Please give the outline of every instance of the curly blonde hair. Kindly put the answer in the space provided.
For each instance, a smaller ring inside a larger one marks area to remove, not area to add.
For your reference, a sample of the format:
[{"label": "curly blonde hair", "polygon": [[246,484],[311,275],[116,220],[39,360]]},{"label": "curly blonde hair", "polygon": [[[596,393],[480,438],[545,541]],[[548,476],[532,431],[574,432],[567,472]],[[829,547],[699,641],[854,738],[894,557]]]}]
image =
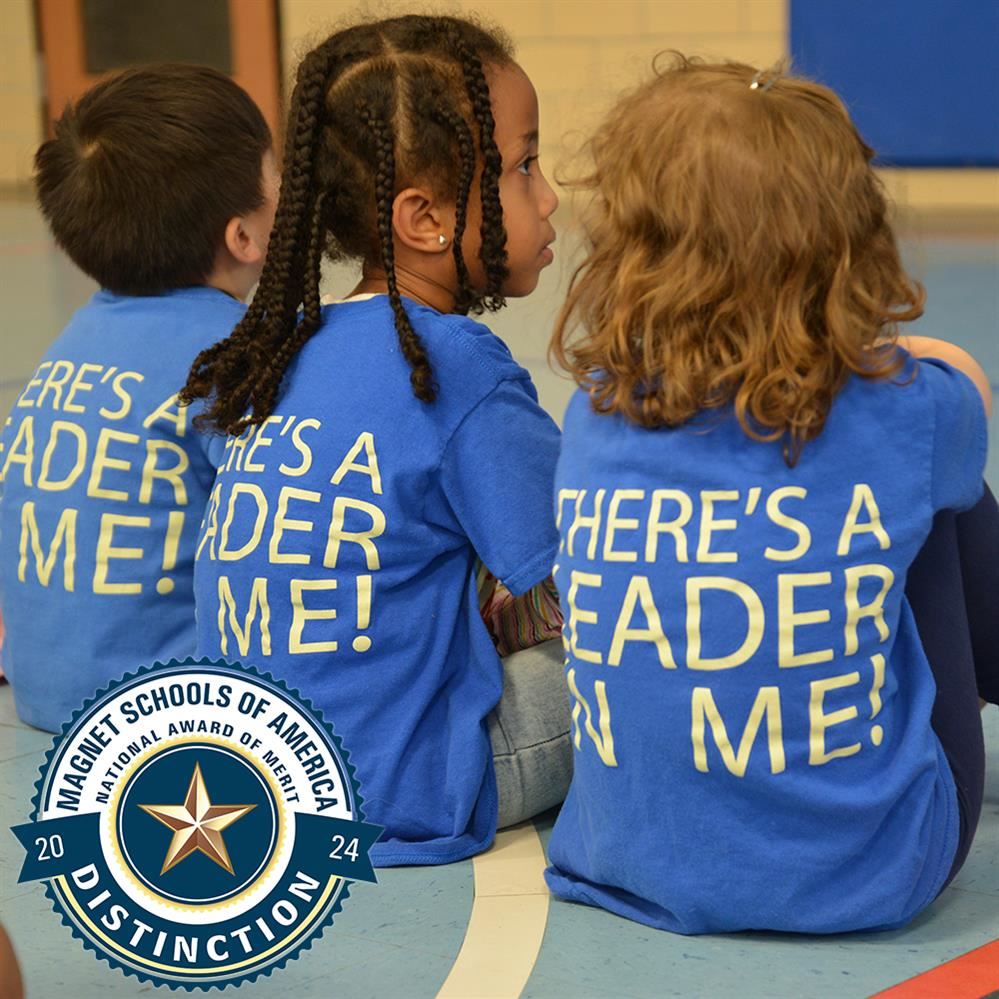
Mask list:
[{"label": "curly blonde hair", "polygon": [[787,464],[795,464],[804,444],[820,435],[833,400],[852,372],[867,378],[892,378],[903,366],[895,346],[897,323],[921,316],[925,291],[902,270],[881,184],[870,165],[873,152],[862,140],[837,95],[817,83],[736,63],[706,64],[675,55],[671,64],[617,103],[588,145],[593,170],[570,186],[592,192],[584,218],[587,257],[574,273],[549,352],[588,393],[597,413],[618,413],[644,427],[680,426],[701,410],[731,406],[748,437],[760,441],[783,440]]}]

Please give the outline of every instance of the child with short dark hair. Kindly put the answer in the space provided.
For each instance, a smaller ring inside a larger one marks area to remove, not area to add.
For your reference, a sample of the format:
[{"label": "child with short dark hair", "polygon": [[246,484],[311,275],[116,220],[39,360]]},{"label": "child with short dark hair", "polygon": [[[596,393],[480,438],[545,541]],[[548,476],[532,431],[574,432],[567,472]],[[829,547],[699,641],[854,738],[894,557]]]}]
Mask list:
[{"label": "child with short dark hair", "polygon": [[[503,37],[459,18],[408,16],[357,25],[332,35],[306,56],[298,71],[289,124],[280,204],[260,289],[245,319],[228,340],[200,355],[193,368],[186,395],[210,400],[208,418],[233,436],[209,504],[195,569],[200,653],[247,660],[286,679],[332,720],[355,760],[367,818],[386,827],[371,855],[378,865],[448,863],[488,847],[498,826],[522,820],[562,800],[569,776],[568,709],[561,677],[562,643],[551,640],[501,661],[480,615],[476,555],[516,598],[548,579],[557,545],[551,494],[560,436],[526,372],[498,337],[466,316],[530,293],[553,256],[555,194],[539,169],[537,95]],[[319,277],[323,255],[362,264],[361,282],[346,301],[320,307]]]},{"label": "child with short dark hair", "polygon": [[984,758],[976,693],[999,699],[999,513],[983,485],[989,384],[977,362],[955,346],[914,337],[896,344],[897,323],[919,317],[924,294],[902,268],[872,156],[836,95],[816,83],[736,64],[707,65],[681,59],[619,102],[593,138],[587,256],[576,274],[553,340],[554,352],[580,385],[567,411],[557,484],[562,541],[555,578],[566,607],[567,675],[575,723],[574,780],[551,836],[547,880],[555,894],[682,934],[764,929],[822,933],[901,926],[931,902],[965,860],[981,807]]},{"label": "child with short dark hair", "polygon": [[20,718],[43,729],[57,730],[96,688],[146,662],[194,653],[195,631],[192,585],[194,541],[215,470],[207,439],[197,434],[176,398],[193,355],[223,337],[246,311],[243,301],[259,278],[275,209],[278,182],[268,126],[250,97],[226,76],[207,67],[166,65],[128,70],[101,82],[65,111],[35,156],[38,202],[59,246],[101,287],[51,346],[13,408],[0,439],[0,602],[6,633],[2,654]]}]

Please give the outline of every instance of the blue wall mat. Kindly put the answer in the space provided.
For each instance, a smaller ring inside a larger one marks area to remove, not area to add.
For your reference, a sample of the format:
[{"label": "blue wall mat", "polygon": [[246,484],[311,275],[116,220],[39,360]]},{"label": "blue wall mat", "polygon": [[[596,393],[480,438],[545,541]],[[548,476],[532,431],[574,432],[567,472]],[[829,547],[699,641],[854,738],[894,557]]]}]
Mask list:
[{"label": "blue wall mat", "polygon": [[882,163],[912,166],[999,166],[999,0],[791,0],[791,51],[796,71],[832,87],[843,97],[863,136],[877,151]]}]

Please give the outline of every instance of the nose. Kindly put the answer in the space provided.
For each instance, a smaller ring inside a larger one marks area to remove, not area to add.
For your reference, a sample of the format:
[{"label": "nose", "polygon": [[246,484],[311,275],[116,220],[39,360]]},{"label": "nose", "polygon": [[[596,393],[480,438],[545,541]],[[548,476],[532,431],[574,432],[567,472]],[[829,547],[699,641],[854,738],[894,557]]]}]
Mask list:
[{"label": "nose", "polygon": [[541,199],[542,217],[547,220],[555,211],[558,207],[560,202],[558,195],[545,176],[544,181],[545,188]]}]

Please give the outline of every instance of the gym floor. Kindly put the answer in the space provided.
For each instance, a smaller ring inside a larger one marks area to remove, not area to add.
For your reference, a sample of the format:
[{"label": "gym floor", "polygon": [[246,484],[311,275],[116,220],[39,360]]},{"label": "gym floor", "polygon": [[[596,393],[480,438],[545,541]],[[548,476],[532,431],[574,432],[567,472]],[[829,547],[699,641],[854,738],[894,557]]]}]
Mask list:
[{"label": "gym floor", "polygon": [[[824,938],[771,934],[746,934],[690,938],[663,933],[600,911],[549,899],[540,874],[553,813],[500,835],[494,848],[477,859],[443,867],[381,870],[378,885],[358,884],[332,929],[274,978],[261,979],[242,991],[253,996],[436,997],[647,997],[678,996],[811,997],[863,999],[952,960],[952,970],[892,992],[899,999],[928,995],[960,999],[999,990],[999,711],[992,706],[984,711],[989,771],[982,820],[971,856],[955,882],[929,910],[903,931]],[[44,350],[95,287],[55,250],[36,211],[28,201],[0,200],[0,300],[5,321],[0,378],[0,419],[4,417]],[[994,235],[945,235],[937,231],[903,241],[910,272],[928,287],[927,313],[911,330],[954,340],[978,357],[999,394],[999,239]],[[154,988],[113,971],[84,951],[54,914],[40,883],[16,885],[22,851],[12,836],[0,836],[0,917],[14,940],[30,997],[66,996],[83,999],[153,994]],[[557,263],[544,276],[538,293],[489,321],[535,378],[543,405],[559,419],[573,387],[548,369],[544,349],[571,268]],[[0,826],[25,820],[40,764],[52,738],[17,721],[9,687],[0,688]],[[987,479],[999,490],[999,417],[993,415]],[[342,292],[345,284],[333,276],[329,291]],[[954,960],[990,943],[976,958]]]}]

